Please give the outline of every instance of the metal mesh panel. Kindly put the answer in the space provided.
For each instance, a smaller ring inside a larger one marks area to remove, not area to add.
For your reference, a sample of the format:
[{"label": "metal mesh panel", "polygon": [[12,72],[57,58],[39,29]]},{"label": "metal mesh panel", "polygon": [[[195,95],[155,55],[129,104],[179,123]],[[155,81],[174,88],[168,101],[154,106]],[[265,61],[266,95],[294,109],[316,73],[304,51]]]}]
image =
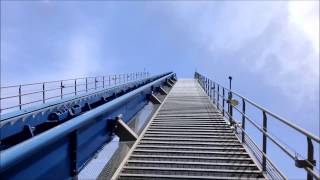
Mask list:
[{"label": "metal mesh panel", "polygon": [[101,180],[111,179],[114,173],[117,169],[122,161],[130,150],[131,147],[134,143],[134,141],[128,141],[126,142],[119,142],[119,144],[118,148],[112,157],[102,171],[99,176],[98,179]]}]

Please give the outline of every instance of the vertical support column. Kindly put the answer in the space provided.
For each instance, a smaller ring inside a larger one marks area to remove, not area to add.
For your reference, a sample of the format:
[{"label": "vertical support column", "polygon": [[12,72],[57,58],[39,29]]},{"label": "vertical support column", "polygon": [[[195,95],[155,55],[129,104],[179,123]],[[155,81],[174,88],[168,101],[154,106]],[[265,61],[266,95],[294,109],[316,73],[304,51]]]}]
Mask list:
[{"label": "vertical support column", "polygon": [[[265,156],[267,153],[267,135],[266,137],[265,133],[263,133],[263,147],[262,147],[264,155],[262,157],[262,170],[265,171],[266,171],[266,156]],[[263,128],[264,132],[267,132],[267,118],[266,113],[267,112],[263,111]]]},{"label": "vertical support column", "polygon": [[43,103],[45,103],[45,83],[43,83],[42,86],[42,95]]},{"label": "vertical support column", "polygon": [[109,85],[108,85],[110,88],[111,84],[111,79],[109,74]]},{"label": "vertical support column", "polygon": [[18,94],[19,92],[18,98],[19,96],[19,108],[21,111],[22,107],[22,95],[21,97],[22,94],[21,85],[19,85],[19,90]]},{"label": "vertical support column", "polygon": [[245,132],[244,134],[245,126],[245,114],[246,108],[245,101],[242,97],[242,143],[245,143]]}]

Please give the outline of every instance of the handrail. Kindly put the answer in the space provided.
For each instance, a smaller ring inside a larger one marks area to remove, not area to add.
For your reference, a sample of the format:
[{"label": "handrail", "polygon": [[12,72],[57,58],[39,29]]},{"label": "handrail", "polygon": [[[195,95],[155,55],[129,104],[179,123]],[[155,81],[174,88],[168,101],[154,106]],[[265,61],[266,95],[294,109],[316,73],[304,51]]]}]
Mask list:
[{"label": "handrail", "polygon": [[[263,170],[266,170],[266,162],[267,160],[265,155],[267,150],[267,139],[269,139],[286,154],[295,161],[297,167],[304,168],[307,172],[307,176],[308,180],[313,178],[320,179],[319,175],[312,169],[315,167],[315,162],[313,152],[313,147],[312,140],[319,144],[320,142],[320,137],[315,136],[313,134],[276,114],[257,104],[245,97],[235,92],[228,88],[226,88],[218,83],[196,72],[194,77],[197,79],[204,90],[217,106],[218,109],[221,108],[223,115],[227,115],[229,119],[231,125],[236,125],[235,120],[232,112],[234,108],[239,112],[242,117],[242,141],[245,142],[244,136],[245,130],[245,125],[246,119],[256,128],[263,134],[263,147],[262,166]],[[307,138],[308,148],[307,146],[308,158],[305,160],[299,160],[298,157],[291,152],[280,142],[275,139],[267,131],[267,115],[268,115],[288,126]],[[263,127],[261,127],[247,116],[245,112],[246,106],[246,102],[250,104],[255,108],[261,111],[263,116]],[[242,101],[242,111],[233,104],[231,102],[233,95],[239,97]],[[228,103],[228,112],[225,113],[224,106],[225,101]],[[227,91],[228,97],[226,98],[224,97],[225,91]],[[219,97],[221,97],[223,105],[221,107]],[[223,95],[220,94],[220,90],[222,87]],[[217,85],[217,90],[215,89]]]},{"label": "handrail", "polygon": [[171,72],[158,77],[159,78],[147,84],[117,98],[107,103],[97,107],[60,125],[46,131],[34,137],[16,145],[8,149],[1,151],[0,171],[2,172],[11,167],[15,165],[26,158],[37,152],[43,148],[69,135],[74,131],[96,120],[95,118],[105,115],[130,101],[137,95],[158,84],[168,78],[173,76],[175,74]]},{"label": "handrail", "polygon": [[[38,94],[37,96],[41,96],[43,104],[47,102],[45,101],[53,98],[46,98],[49,91],[60,90],[59,96],[54,95],[55,99],[59,97],[62,99],[64,96],[73,94],[76,95],[77,93],[104,88],[126,83],[149,77],[149,72],[137,72],[135,73],[131,73],[105,76],[87,77],[68,79],[42,82],[25,84],[0,87],[1,93],[0,101],[5,101],[0,109],[0,113],[1,115],[4,111],[8,112],[8,110],[16,108],[22,109],[24,105],[28,104],[32,104],[30,99],[36,98],[29,95],[33,95]],[[4,96],[2,95],[6,93],[6,91],[9,92],[17,92],[17,93]],[[27,92],[23,91],[25,86],[29,89],[33,87],[37,90],[26,90]],[[34,101],[33,103],[41,102],[39,101]],[[5,106],[10,103],[11,106]],[[64,90],[68,92],[64,94]],[[72,91],[71,88],[75,88]],[[24,102],[26,100],[30,101]],[[90,87],[95,86],[92,88]]]},{"label": "handrail", "polygon": [[[80,94],[76,96],[68,97],[73,99],[63,99],[62,103],[67,103],[65,102],[72,101],[78,99],[83,99],[103,92],[107,90],[108,91],[116,89],[122,86],[128,85],[131,83],[136,83],[144,81],[146,78],[143,78],[145,79],[141,79],[128,82],[122,84],[118,84],[110,87],[108,87],[105,89],[101,89],[94,91],[89,91],[91,90],[95,90],[95,88],[94,87],[89,89],[87,89],[88,91],[87,92],[89,93],[81,94]],[[15,114],[13,115],[15,116],[1,117],[0,121],[4,121],[11,118],[19,116],[24,115],[31,113],[34,113],[34,111],[28,111],[24,111],[24,112],[17,114],[19,115]],[[58,102],[54,102],[49,104],[48,106],[54,106],[61,103],[60,101]],[[60,97],[60,93],[59,95],[50,97],[46,97],[46,100],[55,98]],[[153,78],[158,77],[158,75],[153,75],[148,77],[147,77],[148,79],[152,79]],[[12,107],[7,107],[10,108],[19,107],[19,105],[16,105]],[[78,92],[82,91],[86,91],[87,90],[86,89],[77,91]],[[41,108],[47,108],[49,107],[45,106]],[[40,109],[35,110],[35,111],[39,111]],[[42,101],[40,100],[36,101],[38,102]],[[26,104],[21,104],[24,105]],[[64,93],[63,95],[65,95]]]},{"label": "handrail", "polygon": [[[277,119],[287,125],[293,128],[303,134],[309,137],[315,141],[319,143],[320,143],[320,137],[318,137],[310,133],[306,130],[302,128],[301,128],[293,123],[280,116],[273,113],[269,110],[255,103],[251,100],[229,89],[214,81],[211,81],[231,93],[237,95],[239,98],[244,99],[244,100],[260,110],[265,112],[276,119]],[[220,97],[222,97],[221,95]]]}]

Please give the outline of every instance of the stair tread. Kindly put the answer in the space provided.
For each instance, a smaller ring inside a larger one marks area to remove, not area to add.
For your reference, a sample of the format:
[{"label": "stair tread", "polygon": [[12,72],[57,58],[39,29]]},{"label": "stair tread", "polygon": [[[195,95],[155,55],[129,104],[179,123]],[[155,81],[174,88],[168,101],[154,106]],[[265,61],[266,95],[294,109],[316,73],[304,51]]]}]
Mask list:
[{"label": "stair tread", "polygon": [[121,172],[120,177],[135,177],[142,178],[144,177],[152,179],[152,178],[156,178],[173,179],[209,179],[230,180],[256,180],[265,179],[263,178],[253,178],[241,177],[223,176],[199,176],[181,175],[176,175],[158,174],[136,174],[126,173],[122,173]]}]

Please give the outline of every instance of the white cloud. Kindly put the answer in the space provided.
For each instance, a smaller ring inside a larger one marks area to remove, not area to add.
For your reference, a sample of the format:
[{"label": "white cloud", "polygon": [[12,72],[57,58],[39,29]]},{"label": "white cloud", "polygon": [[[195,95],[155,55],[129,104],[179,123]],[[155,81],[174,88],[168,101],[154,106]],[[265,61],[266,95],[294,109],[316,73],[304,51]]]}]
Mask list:
[{"label": "white cloud", "polygon": [[318,54],[319,52],[319,1],[292,1],[288,3],[289,15],[289,19],[290,23],[294,24],[295,27],[303,31],[306,36],[313,44],[314,49]]},{"label": "white cloud", "polygon": [[[240,59],[233,59],[234,61],[239,60],[247,70],[265,79],[268,84],[279,89],[290,98],[300,101],[306,97],[312,100],[318,91],[319,71],[319,2],[314,1],[312,2],[293,2],[232,2],[222,3],[218,2],[210,3],[175,3],[172,7],[172,12],[181,24],[188,29],[193,38],[210,52],[215,57],[230,57],[231,54]],[[210,63],[215,64],[215,60]]]}]

